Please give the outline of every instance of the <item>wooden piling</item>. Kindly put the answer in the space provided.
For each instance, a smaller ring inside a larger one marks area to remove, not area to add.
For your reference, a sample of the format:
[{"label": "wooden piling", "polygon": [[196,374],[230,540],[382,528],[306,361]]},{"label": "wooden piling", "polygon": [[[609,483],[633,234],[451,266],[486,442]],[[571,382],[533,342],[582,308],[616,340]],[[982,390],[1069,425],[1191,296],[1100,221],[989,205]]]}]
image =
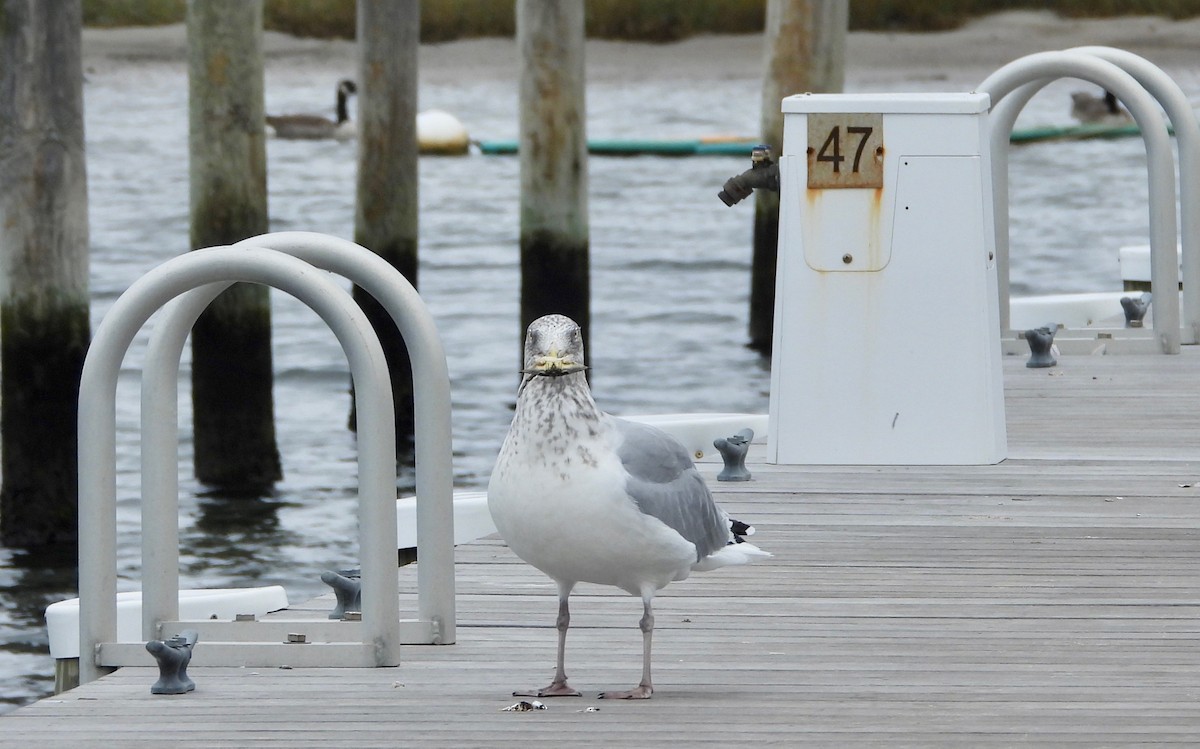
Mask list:
[{"label": "wooden piling", "polygon": [[[782,153],[783,119],[780,103],[783,97],[804,92],[825,93],[840,92],[844,86],[845,39],[849,14],[849,0],[768,0],[765,28],[765,69],[762,104],[762,142],[770,144],[776,157]],[[772,344],[779,215],[779,193],[758,189],[756,196],[753,242],[749,336],[751,348],[770,354]]]},{"label": "wooden piling", "polygon": [[[189,79],[189,117],[191,241],[193,249],[228,244],[268,231],[263,93],[262,0],[189,0],[187,12]],[[202,482],[232,493],[259,493],[282,477],[273,421],[272,368],[268,288],[259,285],[237,284],[215,300],[192,330],[195,474]]]},{"label": "wooden piling", "polygon": [[[416,131],[420,3],[416,0],[359,0],[357,11],[357,34],[359,62],[357,194],[355,224],[355,241],[379,254],[416,286],[418,279],[418,151]],[[352,293],[371,322],[383,346],[391,376],[396,416],[397,446],[410,444],[414,419],[411,364],[401,336],[388,314],[374,298],[357,286]]]},{"label": "wooden piling", "polygon": [[89,340],[88,229],[82,86],[80,0],[47,3],[40,0],[5,0],[0,7],[0,337],[0,475],[0,544],[12,547],[33,547],[77,541],[77,424],[79,379]]},{"label": "wooden piling", "polygon": [[516,7],[518,45],[521,57],[519,108],[521,299],[521,338],[529,322],[547,313],[568,315],[580,325],[587,342],[590,318],[589,243],[587,203],[587,161],[584,59],[584,0],[518,0]]}]

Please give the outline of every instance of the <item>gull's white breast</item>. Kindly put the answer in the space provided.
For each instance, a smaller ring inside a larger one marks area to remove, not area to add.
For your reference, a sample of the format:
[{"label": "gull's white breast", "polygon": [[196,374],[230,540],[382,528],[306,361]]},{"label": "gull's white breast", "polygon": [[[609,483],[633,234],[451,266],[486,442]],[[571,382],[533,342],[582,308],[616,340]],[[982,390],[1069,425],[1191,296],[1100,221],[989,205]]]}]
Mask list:
[{"label": "gull's white breast", "polygon": [[596,430],[562,439],[514,429],[506,439],[488,488],[489,508],[500,534],[519,557],[556,580],[614,585],[638,596],[647,585],[656,590],[671,581],[685,578],[696,561],[695,546],[656,518],[642,513],[625,489],[627,475],[614,449],[615,431],[603,421]]}]

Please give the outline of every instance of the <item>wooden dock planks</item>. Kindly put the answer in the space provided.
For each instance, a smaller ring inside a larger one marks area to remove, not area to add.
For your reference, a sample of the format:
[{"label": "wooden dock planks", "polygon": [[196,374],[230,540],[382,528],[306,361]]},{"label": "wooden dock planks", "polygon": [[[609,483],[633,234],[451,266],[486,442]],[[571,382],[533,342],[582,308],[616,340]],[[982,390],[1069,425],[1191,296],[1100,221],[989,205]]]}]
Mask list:
[{"label": "wooden dock planks", "polygon": [[[640,669],[639,601],[614,590],[582,584],[574,597],[566,666],[585,698],[546,700],[548,711],[506,712],[511,690],[548,683],[554,660],[555,587],[493,538],[458,548],[459,642],[452,646],[408,646],[399,669],[193,669],[197,692],[173,698],[149,694],[156,672],[131,668],[0,718],[0,736],[29,745],[361,747],[455,746],[713,746],[717,745],[935,747],[1196,745],[1200,731],[1200,351],[1187,346],[1181,356],[1063,357],[1055,370],[1027,370],[1018,356],[1004,360],[1011,459],[992,467],[772,467],[749,461],[753,483],[710,483],[729,512],[757,525],[756,541],[777,556],[768,563],[701,574],[667,588],[656,601],[655,698],[645,703],[610,703],[593,698],[601,689],[631,686]],[[406,597],[415,594],[415,574],[400,570]]]}]

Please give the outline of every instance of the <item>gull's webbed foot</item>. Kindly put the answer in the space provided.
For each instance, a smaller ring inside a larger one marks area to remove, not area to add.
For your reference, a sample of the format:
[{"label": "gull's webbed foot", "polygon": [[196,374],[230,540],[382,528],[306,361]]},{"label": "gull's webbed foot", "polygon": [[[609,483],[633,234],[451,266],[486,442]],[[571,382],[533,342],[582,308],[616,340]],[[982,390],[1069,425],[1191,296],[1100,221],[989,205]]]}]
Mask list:
[{"label": "gull's webbed foot", "polygon": [[581,696],[580,692],[570,687],[565,681],[556,681],[546,687],[539,690],[513,691],[513,696],[524,697],[536,697],[540,698],[553,697],[576,697]]},{"label": "gull's webbed foot", "polygon": [[609,691],[603,692],[598,696],[602,699],[650,699],[653,692],[653,687],[648,684],[641,684],[633,689],[625,691]]}]

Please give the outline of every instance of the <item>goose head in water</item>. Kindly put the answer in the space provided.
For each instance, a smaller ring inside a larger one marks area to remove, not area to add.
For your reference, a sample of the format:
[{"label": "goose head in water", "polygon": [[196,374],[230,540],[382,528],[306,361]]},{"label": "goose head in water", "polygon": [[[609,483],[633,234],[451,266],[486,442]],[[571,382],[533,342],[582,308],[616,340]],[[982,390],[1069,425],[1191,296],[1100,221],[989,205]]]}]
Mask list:
[{"label": "goose head in water", "polygon": [[336,92],[336,119],[310,114],[300,114],[273,116],[266,116],[266,128],[268,136],[286,139],[332,139],[343,140],[355,137],[356,129],[349,116],[348,103],[349,96],[357,91],[355,83],[347,79],[339,82]]},{"label": "goose head in water", "polygon": [[1084,92],[1078,91],[1071,94],[1072,101],[1071,115],[1082,124],[1098,124],[1111,125],[1132,124],[1132,119],[1128,112],[1122,107],[1113,93],[1105,91],[1103,96],[1097,96]]}]

